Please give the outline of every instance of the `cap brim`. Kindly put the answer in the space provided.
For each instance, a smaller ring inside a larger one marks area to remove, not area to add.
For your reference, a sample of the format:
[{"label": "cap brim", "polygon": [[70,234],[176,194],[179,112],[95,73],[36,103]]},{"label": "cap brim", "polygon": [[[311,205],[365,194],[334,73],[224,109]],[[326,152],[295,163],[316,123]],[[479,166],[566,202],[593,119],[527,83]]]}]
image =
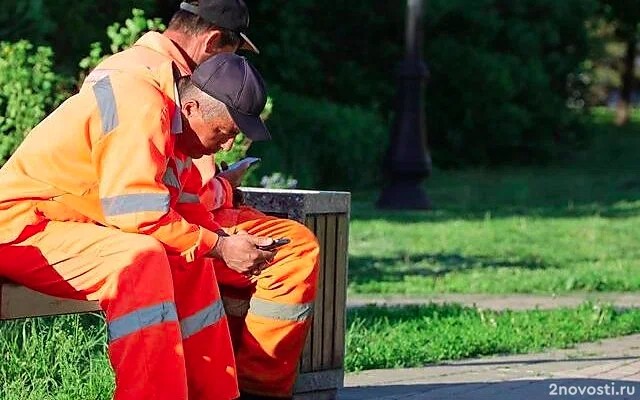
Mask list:
[{"label": "cap brim", "polygon": [[253,141],[263,141],[270,140],[271,136],[266,126],[260,117],[244,114],[227,107],[228,110],[233,120],[243,134]]},{"label": "cap brim", "polygon": [[255,45],[245,34],[241,32],[240,35],[243,40],[242,45],[241,43],[240,49],[245,50],[251,51],[257,54],[261,54],[260,53],[259,49]]}]

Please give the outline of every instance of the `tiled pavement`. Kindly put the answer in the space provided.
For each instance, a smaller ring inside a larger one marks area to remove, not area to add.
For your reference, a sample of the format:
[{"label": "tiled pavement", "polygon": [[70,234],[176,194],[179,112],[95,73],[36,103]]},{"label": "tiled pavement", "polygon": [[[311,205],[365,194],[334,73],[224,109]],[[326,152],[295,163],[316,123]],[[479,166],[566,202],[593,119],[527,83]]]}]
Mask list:
[{"label": "tiled pavement", "polygon": [[[421,368],[403,369],[373,370],[346,375],[344,388],[339,393],[339,400],[390,400],[394,399],[475,400],[608,399],[616,400],[629,399],[640,399],[640,334],[605,340],[595,343],[580,344],[573,349],[552,351],[538,354],[494,357],[431,365]],[[394,297],[384,298],[349,297],[348,306],[355,307],[373,303],[380,305],[396,305],[454,302],[494,310],[569,307],[574,307],[587,300],[608,302],[620,307],[640,307],[640,296],[632,294],[591,294],[561,297],[549,296],[524,296],[458,295],[434,296],[422,299]]]},{"label": "tiled pavement", "polygon": [[345,375],[345,388],[339,392],[339,400],[371,399],[376,400],[407,399],[460,400],[521,400],[556,399],[640,399],[640,334],[579,345],[574,349],[553,351],[539,354],[495,357],[461,361],[410,369],[374,370]]}]

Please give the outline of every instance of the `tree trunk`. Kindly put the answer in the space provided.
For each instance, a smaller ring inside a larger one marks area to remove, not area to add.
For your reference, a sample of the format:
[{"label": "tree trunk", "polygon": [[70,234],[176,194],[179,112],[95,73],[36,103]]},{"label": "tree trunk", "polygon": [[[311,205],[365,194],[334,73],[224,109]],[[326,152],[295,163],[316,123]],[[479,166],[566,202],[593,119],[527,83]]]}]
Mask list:
[{"label": "tree trunk", "polygon": [[616,117],[616,125],[620,126],[625,125],[629,122],[631,110],[631,95],[633,90],[634,78],[634,71],[636,52],[637,40],[634,34],[627,42],[627,48],[624,63],[624,70],[622,78],[622,85],[621,96],[617,106]]}]

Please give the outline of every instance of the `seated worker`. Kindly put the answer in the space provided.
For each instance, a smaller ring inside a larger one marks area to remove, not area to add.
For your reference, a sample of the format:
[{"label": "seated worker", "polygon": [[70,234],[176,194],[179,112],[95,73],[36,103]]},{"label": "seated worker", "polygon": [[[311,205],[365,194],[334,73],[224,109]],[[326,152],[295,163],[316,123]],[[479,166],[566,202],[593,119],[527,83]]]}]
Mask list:
[{"label": "seated worker", "polygon": [[[217,223],[228,229],[241,229],[257,235],[285,237],[291,240],[290,244],[281,247],[268,272],[260,274],[258,269],[250,278],[238,273],[221,261],[215,261],[214,266],[228,318],[236,357],[239,386],[246,398],[286,398],[291,396],[296,377],[298,363],[311,322],[311,313],[316,292],[319,250],[315,236],[305,226],[290,220],[269,217],[234,200],[234,190],[240,183],[243,176],[237,172],[225,171],[215,176],[212,158],[207,155],[193,161],[202,179],[202,188],[188,193],[193,202],[198,194],[201,203],[212,212]],[[195,67],[216,54],[246,49],[258,53],[257,47],[248,39],[249,11],[243,0],[201,0],[197,2],[182,2],[163,33],[147,32],[130,48],[106,58],[92,71],[84,82],[82,90],[91,90],[95,82],[117,71],[125,71],[143,67],[152,68],[169,61],[174,61],[181,75],[190,75]],[[270,136],[264,135],[249,135],[250,140],[265,140]],[[228,148],[233,144],[233,138],[229,139]]]},{"label": "seated worker", "polygon": [[146,69],[106,76],[92,87],[68,99],[34,129],[0,171],[0,276],[47,294],[72,299],[97,300],[107,316],[110,361],[115,373],[115,400],[199,400],[236,398],[239,394],[233,353],[228,327],[211,260],[218,260],[235,273],[249,275],[273,261],[277,252],[258,249],[273,242],[271,238],[252,235],[237,229],[228,235],[205,207],[193,198],[201,183],[190,159],[220,151],[242,129],[248,136],[269,134],[259,116],[267,101],[262,77],[243,57],[226,53],[208,59],[190,77],[177,77],[173,61],[152,70]]}]

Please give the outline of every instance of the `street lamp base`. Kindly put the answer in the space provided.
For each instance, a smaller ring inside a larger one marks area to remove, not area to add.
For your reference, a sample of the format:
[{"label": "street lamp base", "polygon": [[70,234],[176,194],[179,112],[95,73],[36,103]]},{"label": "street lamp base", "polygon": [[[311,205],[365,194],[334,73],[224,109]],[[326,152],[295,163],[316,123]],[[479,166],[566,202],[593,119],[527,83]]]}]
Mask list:
[{"label": "street lamp base", "polygon": [[383,189],[376,205],[379,209],[414,210],[431,210],[431,204],[419,181],[417,182],[395,182]]}]

